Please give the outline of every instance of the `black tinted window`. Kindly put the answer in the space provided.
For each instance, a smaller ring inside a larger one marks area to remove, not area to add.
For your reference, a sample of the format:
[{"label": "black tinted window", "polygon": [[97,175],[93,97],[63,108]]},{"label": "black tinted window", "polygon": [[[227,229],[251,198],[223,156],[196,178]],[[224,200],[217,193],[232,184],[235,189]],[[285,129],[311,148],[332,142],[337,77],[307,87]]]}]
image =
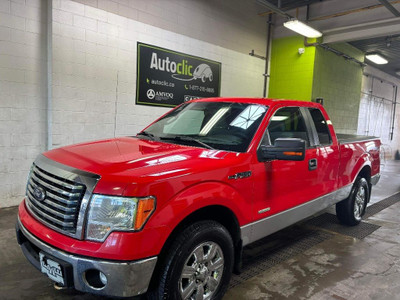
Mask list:
[{"label": "black tinted window", "polygon": [[[278,110],[271,118],[270,122],[268,126],[267,135],[269,135],[269,143],[273,145],[277,138],[299,138],[305,140],[307,145],[309,145],[309,140],[305,123],[304,119],[299,108],[297,107],[287,107]],[[265,137],[263,142],[265,142]]]},{"label": "black tinted window", "polygon": [[331,144],[332,141],[328,126],[326,121],[322,113],[319,109],[315,108],[309,108],[310,113],[314,123],[318,136],[320,144],[323,145]]}]

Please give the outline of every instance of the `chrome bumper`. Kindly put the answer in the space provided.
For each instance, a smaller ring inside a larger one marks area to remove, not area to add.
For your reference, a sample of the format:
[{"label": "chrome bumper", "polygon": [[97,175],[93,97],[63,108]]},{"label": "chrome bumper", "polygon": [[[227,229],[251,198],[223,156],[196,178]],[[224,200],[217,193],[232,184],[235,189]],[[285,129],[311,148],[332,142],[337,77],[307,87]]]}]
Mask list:
[{"label": "chrome bumper", "polygon": [[[79,291],[103,295],[118,297],[129,297],[139,295],[145,293],[148,287],[157,261],[157,257],[150,258],[136,261],[115,261],[93,258],[77,256],[52,247],[44,243],[31,234],[22,224],[18,217],[18,221],[16,226],[18,243],[19,243],[25,256],[40,271],[39,252],[49,255],[71,266],[69,275],[74,288]],[[86,270],[97,270],[103,272],[107,278],[107,284],[101,288],[95,288],[89,285],[85,277]]]}]

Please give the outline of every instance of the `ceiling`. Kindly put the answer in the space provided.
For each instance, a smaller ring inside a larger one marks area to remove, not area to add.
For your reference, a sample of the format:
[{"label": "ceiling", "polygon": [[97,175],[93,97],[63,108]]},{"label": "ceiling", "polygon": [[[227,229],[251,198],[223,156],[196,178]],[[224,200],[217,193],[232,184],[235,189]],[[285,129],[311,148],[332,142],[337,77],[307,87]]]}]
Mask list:
[{"label": "ceiling", "polygon": [[273,4],[279,8],[285,11],[287,10],[294,9],[298,7],[302,7],[316,2],[320,2],[323,0],[269,0],[269,2]]},{"label": "ceiling", "polygon": [[366,53],[371,52],[378,52],[390,62],[384,65],[374,66],[381,70],[394,76],[400,77],[400,76],[396,74],[396,71],[400,71],[400,34],[397,35],[387,36],[355,41],[350,42],[350,44]]},{"label": "ceiling", "polygon": [[[368,61],[364,62],[389,74],[400,78],[395,72],[400,70],[400,1],[388,0],[270,0],[256,0],[263,8],[259,15],[267,15],[273,11],[275,12],[273,20],[274,25],[274,38],[292,35],[292,33],[282,26],[289,16],[296,17],[300,20],[306,22],[311,26],[319,30],[323,33],[323,43],[347,42],[364,52],[377,52],[386,58],[390,63],[383,65],[377,65]],[[272,7],[268,7],[271,3]]]}]

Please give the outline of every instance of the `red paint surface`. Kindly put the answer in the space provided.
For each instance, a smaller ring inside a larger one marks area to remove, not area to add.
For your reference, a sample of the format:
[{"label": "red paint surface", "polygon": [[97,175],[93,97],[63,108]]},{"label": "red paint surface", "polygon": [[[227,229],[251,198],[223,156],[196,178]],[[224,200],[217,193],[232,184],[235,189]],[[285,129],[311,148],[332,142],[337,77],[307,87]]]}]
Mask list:
[{"label": "red paint surface", "polygon": [[[379,140],[339,145],[332,125],[328,125],[334,142],[329,146],[307,149],[305,160],[300,162],[282,161],[258,162],[256,152],[270,117],[279,107],[292,106],[317,107],[321,109],[327,121],[329,118],[323,108],[318,104],[307,102],[265,99],[219,98],[206,101],[218,101],[254,103],[269,106],[268,111],[246,153],[239,153],[184,146],[129,137],[112,139],[69,146],[43,153],[49,158],[63,164],[100,175],[101,179],[93,192],[102,194],[132,196],[155,196],[157,200],[157,208],[142,231],[133,233],[121,232],[112,232],[104,243],[76,240],[51,230],[34,219],[25,208],[24,202],[20,204],[19,215],[25,227],[34,235],[46,243],[70,253],[101,258],[121,260],[133,260],[157,255],[171,232],[184,218],[200,208],[212,205],[225,206],[233,212],[241,226],[296,206],[338,189],[353,182],[360,171],[365,165],[371,167],[371,175],[379,174]],[[252,176],[238,180],[227,179],[230,175],[251,170]],[[308,171],[308,159],[318,159],[318,170]],[[271,210],[263,214],[257,212],[269,206]]]}]

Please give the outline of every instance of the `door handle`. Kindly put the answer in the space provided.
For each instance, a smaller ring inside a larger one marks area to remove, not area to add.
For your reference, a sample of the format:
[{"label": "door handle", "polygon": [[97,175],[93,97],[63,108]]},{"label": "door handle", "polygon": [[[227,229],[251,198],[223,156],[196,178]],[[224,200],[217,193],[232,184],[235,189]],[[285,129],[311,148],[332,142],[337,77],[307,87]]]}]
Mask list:
[{"label": "door handle", "polygon": [[313,158],[315,159],[310,159],[308,165],[309,163],[309,171],[316,170],[317,168],[318,162],[317,164],[317,159]]}]

